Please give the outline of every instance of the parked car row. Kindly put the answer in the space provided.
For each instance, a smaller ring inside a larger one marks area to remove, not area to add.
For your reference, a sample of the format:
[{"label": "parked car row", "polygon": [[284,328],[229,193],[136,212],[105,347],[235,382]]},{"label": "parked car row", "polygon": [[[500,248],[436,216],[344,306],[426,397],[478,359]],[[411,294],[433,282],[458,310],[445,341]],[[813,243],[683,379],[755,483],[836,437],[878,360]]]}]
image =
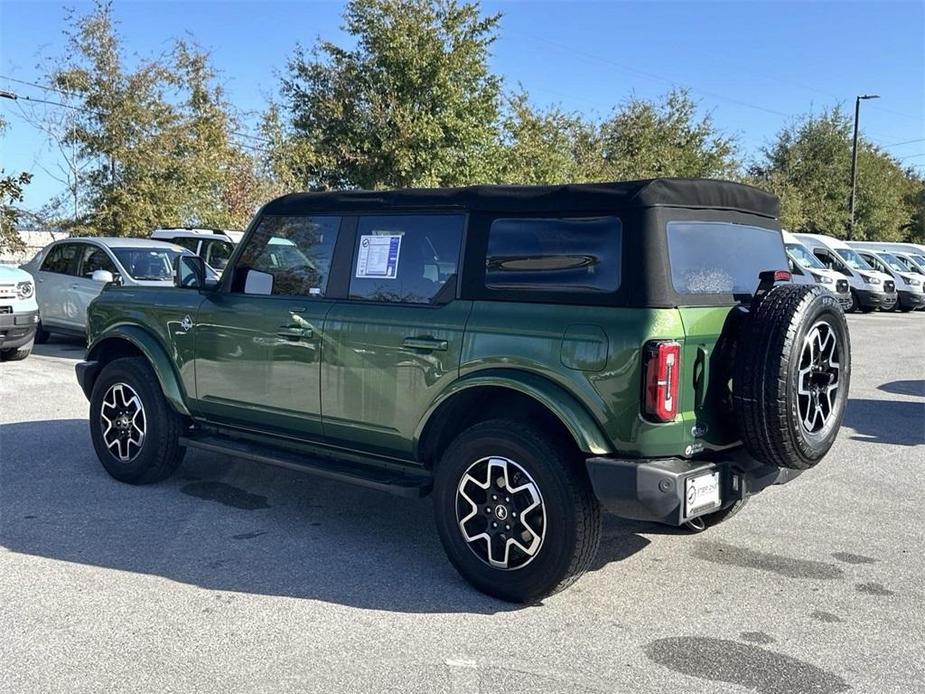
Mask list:
[{"label": "parked car row", "polygon": [[870,312],[877,310],[906,312],[925,308],[925,248],[910,244],[879,242],[846,242],[829,236],[816,234],[791,234],[785,231],[783,235],[793,278],[796,283],[819,282],[835,292],[846,311]]}]

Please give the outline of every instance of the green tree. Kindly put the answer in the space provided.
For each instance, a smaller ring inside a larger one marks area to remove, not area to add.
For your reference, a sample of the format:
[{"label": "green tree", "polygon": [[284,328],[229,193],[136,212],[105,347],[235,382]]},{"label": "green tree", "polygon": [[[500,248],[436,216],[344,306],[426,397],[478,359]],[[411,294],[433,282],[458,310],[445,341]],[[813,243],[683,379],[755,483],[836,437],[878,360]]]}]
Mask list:
[{"label": "green tree", "polygon": [[[17,174],[7,175],[4,169],[0,169],[0,252],[19,252],[25,250],[25,245],[17,232],[17,225],[20,215],[18,205],[23,199],[23,187],[29,183],[32,177],[30,173],[24,172]],[[7,124],[5,120],[0,117],[0,135],[6,130]]]},{"label": "green tree", "polygon": [[500,173],[503,180],[521,183],[553,183],[634,179],[664,176],[734,178],[740,176],[735,141],[719,132],[708,115],[699,118],[696,104],[685,90],[673,90],[657,100],[631,99],[615,109],[609,117],[599,123],[556,109],[538,110],[531,107],[525,94],[517,94],[510,101],[509,112],[504,121]]},{"label": "green tree", "polygon": [[[850,219],[849,209],[852,132],[852,119],[838,106],[817,115],[808,115],[780,131],[773,142],[763,150],[763,160],[750,168],[754,182],[778,194],[782,202],[781,224],[789,230],[828,234],[840,237],[846,237]],[[854,239],[901,240],[914,233],[916,214],[917,191],[921,191],[922,181],[910,171],[905,171],[895,159],[863,138],[859,139],[856,207]]]},{"label": "green tree", "polygon": [[589,173],[580,148],[580,144],[596,137],[594,126],[576,115],[566,113],[557,108],[542,110],[531,107],[527,94],[522,91],[513,95],[509,100],[507,111],[501,122],[501,141],[495,156],[497,160],[497,179],[502,182],[517,184],[551,184],[585,180]]},{"label": "green tree", "polygon": [[736,178],[739,173],[736,141],[731,137],[720,133],[715,126],[710,115],[699,116],[696,103],[685,89],[674,89],[659,99],[651,101],[632,97],[600,125],[600,155],[602,162],[600,170],[591,172],[591,177],[599,179],[621,180],[667,176],[672,177],[693,177]]},{"label": "green tree", "polygon": [[98,2],[89,14],[69,16],[68,52],[48,76],[53,85],[76,97],[77,116],[66,137],[86,163],[80,190],[85,213],[67,223],[78,231],[115,235],[146,235],[154,226],[192,224],[212,226],[238,226],[246,223],[259,200],[252,174],[252,159],[231,141],[236,121],[205,53],[184,41],[176,41],[164,55],[151,59],[141,59],[133,69],[127,69],[110,2]]},{"label": "green tree", "polygon": [[497,125],[500,106],[500,79],[488,70],[488,49],[495,39],[499,15],[483,17],[478,4],[453,0],[351,0],[345,9],[344,28],[356,45],[349,50],[323,40],[308,54],[298,46],[282,82],[282,92],[290,121],[290,137],[297,160],[286,165],[287,170],[298,173],[302,186],[315,189],[358,187],[449,186],[492,179],[492,156],[497,143]]}]

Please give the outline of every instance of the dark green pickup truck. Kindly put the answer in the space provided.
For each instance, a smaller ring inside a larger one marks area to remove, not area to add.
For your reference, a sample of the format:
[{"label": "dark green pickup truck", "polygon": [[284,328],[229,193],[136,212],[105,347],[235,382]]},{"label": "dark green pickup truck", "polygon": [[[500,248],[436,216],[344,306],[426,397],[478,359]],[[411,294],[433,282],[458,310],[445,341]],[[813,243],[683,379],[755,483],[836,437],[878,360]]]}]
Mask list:
[{"label": "dark green pickup truck", "polygon": [[537,187],[491,186],[436,190],[362,191],[292,194],[267,203],[250,226],[218,284],[207,280],[199,259],[180,257],[174,289],[109,286],[89,307],[89,350],[77,376],[90,402],[90,425],[96,453],[111,476],[128,483],[150,483],[170,476],[190,447],[293,468],[406,496],[433,495],[437,527],[451,562],[475,587],[505,599],[531,602],[566,586],[588,567],[598,547],[601,508],[622,516],[701,530],[735,513],[754,492],[792,479],[826,455],[840,427],[849,385],[850,343],[844,316],[836,297],[821,287],[789,284],[776,198],[752,187],[721,181],[660,179],[634,182]]}]

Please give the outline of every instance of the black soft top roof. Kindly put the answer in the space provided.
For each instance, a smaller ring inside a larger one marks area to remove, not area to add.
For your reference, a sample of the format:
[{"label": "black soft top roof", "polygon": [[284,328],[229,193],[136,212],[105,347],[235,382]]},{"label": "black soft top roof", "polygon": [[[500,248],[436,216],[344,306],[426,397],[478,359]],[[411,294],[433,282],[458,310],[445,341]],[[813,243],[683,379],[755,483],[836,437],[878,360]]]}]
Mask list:
[{"label": "black soft top roof", "polygon": [[632,208],[673,207],[740,211],[777,219],[779,212],[779,201],[777,197],[758,188],[729,181],[702,179],[658,178],[638,181],[538,186],[488,185],[453,188],[427,189],[405,189],[384,191],[351,190],[315,193],[294,193],[272,200],[264,208],[265,214],[308,214],[313,213],[394,210],[460,210],[527,213],[546,212],[607,212]]}]

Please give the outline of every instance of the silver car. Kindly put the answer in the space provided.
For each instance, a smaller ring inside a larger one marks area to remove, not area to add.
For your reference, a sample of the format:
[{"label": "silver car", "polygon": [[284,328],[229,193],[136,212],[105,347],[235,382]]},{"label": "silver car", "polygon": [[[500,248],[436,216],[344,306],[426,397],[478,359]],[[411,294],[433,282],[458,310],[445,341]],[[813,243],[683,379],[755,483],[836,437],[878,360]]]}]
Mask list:
[{"label": "silver car", "polygon": [[52,242],[21,268],[35,278],[40,321],[35,339],[38,344],[47,341],[49,333],[85,336],[87,307],[110,281],[125,286],[172,286],[174,261],[180,255],[193,255],[189,250],[166,242],[131,238],[72,238]]}]

